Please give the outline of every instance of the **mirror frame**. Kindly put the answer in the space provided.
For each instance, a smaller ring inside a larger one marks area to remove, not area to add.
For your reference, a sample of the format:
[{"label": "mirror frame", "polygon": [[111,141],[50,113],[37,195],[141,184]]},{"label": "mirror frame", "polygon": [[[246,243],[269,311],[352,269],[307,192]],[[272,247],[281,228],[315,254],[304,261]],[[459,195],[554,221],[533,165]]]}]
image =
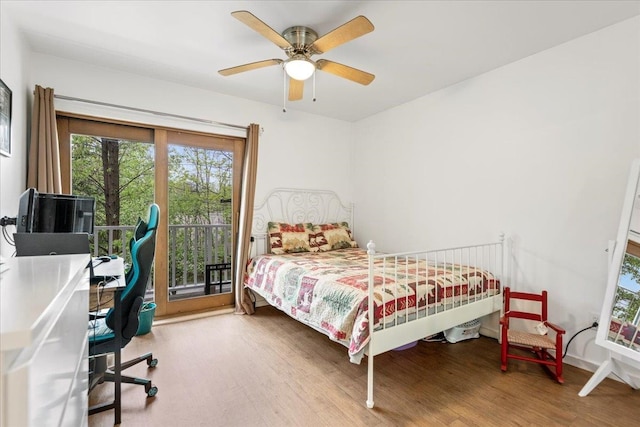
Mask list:
[{"label": "mirror frame", "polygon": [[619,276],[627,245],[629,230],[634,209],[634,203],[638,195],[639,182],[640,178],[640,159],[635,159],[632,164],[628,179],[617,236],[612,254],[610,254],[610,261],[606,291],[605,293],[596,336],[596,344],[635,361],[640,361],[640,351],[634,350],[617,343],[609,340],[608,336],[610,325],[617,289],[619,282]]}]

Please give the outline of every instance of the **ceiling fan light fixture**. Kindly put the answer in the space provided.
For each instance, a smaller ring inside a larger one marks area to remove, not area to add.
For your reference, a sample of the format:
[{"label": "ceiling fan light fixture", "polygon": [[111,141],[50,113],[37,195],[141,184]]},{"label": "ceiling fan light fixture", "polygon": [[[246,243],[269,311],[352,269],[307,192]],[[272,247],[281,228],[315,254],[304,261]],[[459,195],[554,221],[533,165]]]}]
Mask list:
[{"label": "ceiling fan light fixture", "polygon": [[280,59],[276,58],[248,63],[224,69],[218,71],[223,77],[274,65],[280,65],[283,71],[282,76],[284,84],[284,97],[286,102],[286,92],[288,87],[290,101],[301,101],[306,80],[313,76],[314,102],[315,100],[315,73],[316,69],[366,86],[374,80],[374,75],[355,68],[325,59],[311,60],[312,56],[325,53],[343,44],[366,34],[374,30],[373,24],[365,17],[361,15],[343,24],[320,37],[313,29],[305,26],[293,26],[288,28],[280,34],[249,11],[243,10],[231,12],[232,16],[276,45],[284,51],[288,59]]},{"label": "ceiling fan light fixture", "polygon": [[285,71],[290,78],[297,80],[303,81],[307,79],[312,76],[314,72],[316,67],[314,62],[305,57],[304,55],[299,54],[295,55],[285,62],[284,67]]}]

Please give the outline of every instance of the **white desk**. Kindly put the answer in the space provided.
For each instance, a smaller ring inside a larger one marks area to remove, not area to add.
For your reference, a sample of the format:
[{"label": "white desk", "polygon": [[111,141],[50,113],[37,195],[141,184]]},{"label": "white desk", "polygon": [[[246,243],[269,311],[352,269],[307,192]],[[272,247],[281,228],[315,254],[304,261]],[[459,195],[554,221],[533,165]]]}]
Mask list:
[{"label": "white desk", "polygon": [[101,276],[105,277],[105,280],[111,277],[115,277],[119,278],[124,279],[125,267],[124,263],[124,259],[120,257],[115,257],[110,259],[106,262],[94,257],[93,261],[94,276],[100,277]]},{"label": "white desk", "polygon": [[87,422],[88,355],[87,350],[87,316],[89,281],[89,271],[86,267],[91,257],[87,254],[10,258],[7,262],[9,269],[0,275],[0,366],[2,374],[0,378],[0,425],[4,427],[23,426],[85,426]]}]

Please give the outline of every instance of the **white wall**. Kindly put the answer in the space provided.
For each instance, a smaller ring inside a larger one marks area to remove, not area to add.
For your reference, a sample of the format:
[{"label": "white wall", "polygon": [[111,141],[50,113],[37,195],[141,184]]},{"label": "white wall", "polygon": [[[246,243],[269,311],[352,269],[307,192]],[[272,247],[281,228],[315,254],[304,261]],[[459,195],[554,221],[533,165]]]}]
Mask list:
[{"label": "white wall", "polygon": [[[12,92],[12,117],[11,130],[12,150],[11,157],[0,156],[0,217],[16,217],[18,199],[26,181],[26,158],[28,127],[28,97],[29,91],[28,76],[29,64],[27,47],[12,23],[3,12],[0,16],[0,77]],[[2,256],[8,257],[13,253],[13,249],[4,239],[0,237],[0,252]],[[14,227],[8,227],[7,231],[14,231]]]},{"label": "white wall", "polygon": [[[640,18],[635,18],[543,52],[358,122],[355,129],[353,193],[356,205],[357,236],[360,242],[373,238],[379,250],[388,251],[433,248],[493,241],[503,231],[512,242],[510,285],[520,290],[535,291],[545,288],[549,291],[551,318],[567,329],[567,338],[592,323],[592,314],[600,313],[606,282],[608,239],[615,239],[627,177],[632,159],[640,156]],[[578,336],[571,344],[568,354],[582,361],[600,362],[603,352],[592,343],[596,333],[589,331]]]}]

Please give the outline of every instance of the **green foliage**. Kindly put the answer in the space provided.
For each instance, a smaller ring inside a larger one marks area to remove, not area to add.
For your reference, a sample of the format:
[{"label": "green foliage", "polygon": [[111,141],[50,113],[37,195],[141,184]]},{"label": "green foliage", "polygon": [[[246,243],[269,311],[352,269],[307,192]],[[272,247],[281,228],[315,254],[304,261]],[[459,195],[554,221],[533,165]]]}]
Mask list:
[{"label": "green foliage", "polygon": [[[169,224],[199,225],[224,224],[231,224],[232,168],[232,160],[231,153],[194,147],[171,146],[169,152]],[[210,263],[229,262],[231,258],[229,237],[231,233],[216,233],[216,229],[205,227],[189,227],[172,233],[171,243],[176,245],[177,251],[170,251],[171,257],[170,263],[176,265],[176,275],[182,275],[182,280],[176,279],[176,283],[184,282],[193,283],[204,281],[205,264]],[[183,266],[195,266],[194,270],[182,268]]]},{"label": "green foliage", "polygon": [[[613,310],[613,316],[621,320],[629,322],[634,322],[636,315],[640,309],[640,295],[621,286],[618,286],[616,290],[616,297]],[[628,275],[632,277],[636,283],[640,283],[640,259],[626,253],[621,268],[621,275]]]},{"label": "green foliage", "polygon": [[229,152],[190,147],[172,146],[169,152],[169,173],[170,177],[169,186],[169,214],[170,222],[176,224],[229,224],[231,220],[232,170],[232,158]]},{"label": "green foliage", "polygon": [[622,265],[621,272],[622,275],[629,275],[633,277],[636,282],[640,283],[640,259],[627,253],[624,258]]},{"label": "green foliage", "polygon": [[[154,199],[154,150],[152,144],[132,141],[119,140],[119,154],[120,186],[118,190],[120,201],[119,223],[123,225],[134,225],[139,216],[143,216]],[[92,196],[96,198],[96,225],[106,225],[105,190],[105,184],[103,176],[102,149],[103,139],[94,136],[72,135],[72,193]]]},{"label": "green foliage", "polygon": [[[232,172],[232,158],[230,152],[188,147],[172,146],[169,155],[169,224],[229,224],[231,220]],[[120,186],[118,190],[120,201],[120,223],[124,225],[133,225],[154,199],[154,145],[141,142],[121,140],[106,140],[110,143],[119,143],[119,154]],[[103,139],[93,136],[73,135],[72,144],[72,193],[95,196],[97,206],[96,225],[105,225],[105,185],[103,177],[102,149]]]},{"label": "green foliage", "polygon": [[[166,214],[170,225],[169,247],[170,285],[186,283],[203,283],[206,263],[231,262],[230,226],[232,219],[232,153],[218,150],[171,145],[169,151],[169,210]],[[144,217],[148,207],[154,200],[155,178],[154,174],[155,156],[153,143],[103,138],[96,136],[72,135],[72,193],[96,197],[96,225],[108,225],[107,216],[112,219],[111,224],[133,227],[139,216]],[[108,196],[109,181],[106,172],[119,170],[117,184],[118,212],[109,213]],[[128,241],[129,233],[123,236],[116,236],[111,251],[115,253],[124,253],[122,246]],[[106,144],[117,144],[118,159],[110,159],[104,155]],[[99,242],[108,242],[107,232],[101,232]],[[204,227],[213,224],[226,225],[221,228]],[[100,248],[99,252],[105,253],[109,248]]]}]

